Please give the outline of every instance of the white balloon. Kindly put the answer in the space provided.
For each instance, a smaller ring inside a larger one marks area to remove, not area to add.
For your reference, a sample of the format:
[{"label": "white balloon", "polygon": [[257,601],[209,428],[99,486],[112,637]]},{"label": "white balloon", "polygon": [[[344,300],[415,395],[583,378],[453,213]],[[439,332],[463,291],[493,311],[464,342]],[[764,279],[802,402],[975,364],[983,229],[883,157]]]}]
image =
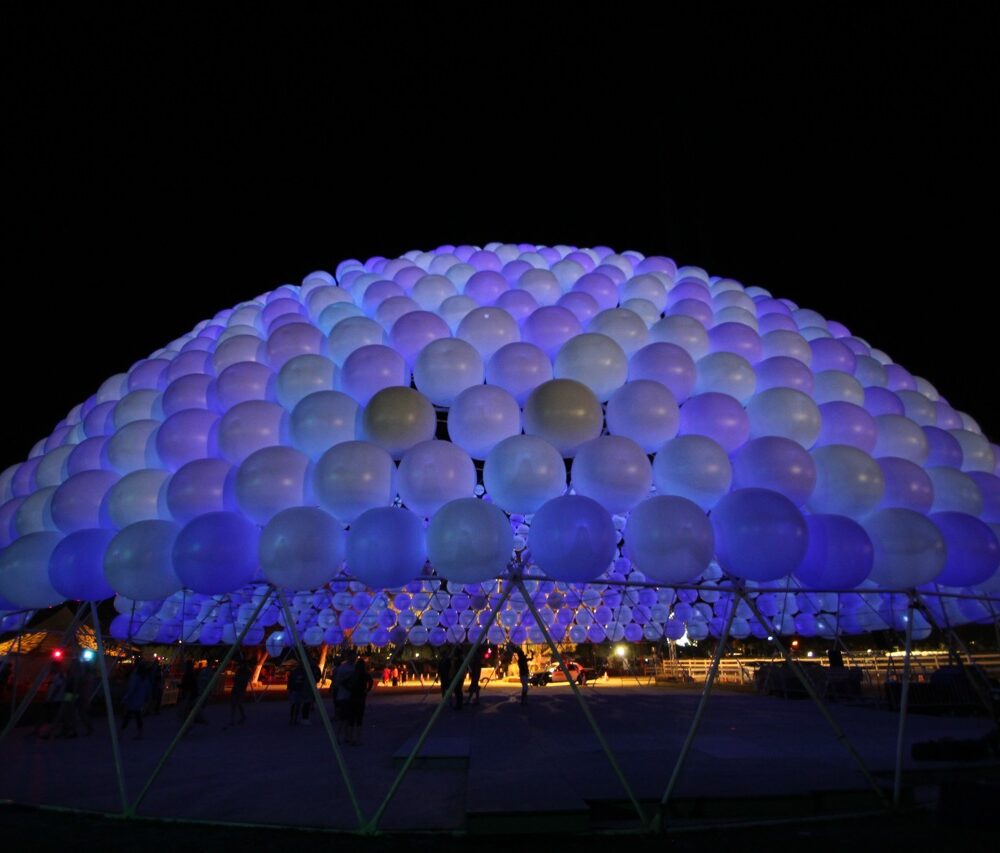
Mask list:
[{"label": "white balloon", "polygon": [[421,350],[414,365],[413,376],[417,389],[433,403],[440,406],[451,406],[458,395],[467,388],[482,384],[485,374],[483,359],[469,343],[457,338],[443,338],[430,343]]},{"label": "white balloon", "polygon": [[396,495],[396,467],[387,451],[372,443],[361,441],[349,441],[335,445],[325,452],[316,465],[314,477],[315,491],[321,506],[343,523],[350,523],[363,512],[374,507],[391,505]]},{"label": "white balloon", "polygon": [[474,458],[483,460],[499,442],[521,432],[521,412],[515,399],[504,389],[493,385],[475,385],[464,390],[455,399],[448,413],[447,424],[450,439]]},{"label": "white balloon", "polygon": [[469,455],[458,446],[447,441],[431,440],[414,446],[406,452],[400,463],[398,473],[398,485],[400,496],[405,506],[419,516],[429,517],[448,502],[472,496],[477,482],[475,467]]},{"label": "white balloon", "polygon": [[624,350],[616,341],[606,335],[589,332],[575,337],[562,346],[554,360],[554,374],[557,379],[575,380],[587,386],[600,401],[604,401],[628,379],[628,360]]},{"label": "white balloon", "polygon": [[596,438],[581,445],[577,450],[571,469],[571,482],[575,492],[595,500],[611,513],[626,513],[649,495],[652,482],[652,470],[645,451],[636,443],[627,437],[611,435]]}]

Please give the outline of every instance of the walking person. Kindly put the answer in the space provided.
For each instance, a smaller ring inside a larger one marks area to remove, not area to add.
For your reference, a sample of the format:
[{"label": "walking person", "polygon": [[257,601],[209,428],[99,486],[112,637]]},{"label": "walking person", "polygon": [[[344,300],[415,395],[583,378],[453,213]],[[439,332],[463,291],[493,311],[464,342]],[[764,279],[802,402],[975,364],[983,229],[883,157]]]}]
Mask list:
[{"label": "walking person", "polygon": [[139,661],[129,677],[125,693],[123,698],[124,716],[121,728],[122,732],[126,731],[130,719],[135,719],[137,728],[136,740],[143,738],[143,711],[152,694],[152,685],[145,662]]},{"label": "walking person", "polygon": [[347,743],[352,725],[351,681],[354,675],[355,665],[355,654],[354,650],[349,650],[345,655],[342,661],[335,667],[330,689],[333,696],[335,727],[338,743],[343,744]]},{"label": "walking person", "polygon": [[350,714],[351,723],[347,743],[353,745],[360,745],[364,714],[367,695],[374,686],[374,681],[367,668],[364,658],[359,656],[354,666],[354,671],[350,681],[350,700],[351,705]]},{"label": "walking person", "polygon": [[518,659],[517,662],[519,679],[521,684],[521,695],[520,700],[522,704],[526,703],[528,693],[530,672],[528,659],[522,649],[516,646],[515,651]]},{"label": "walking person", "polygon": [[[243,706],[251,676],[251,670],[249,664],[245,658],[240,655],[234,677],[230,697],[231,721],[223,728],[229,728],[237,724],[245,724],[246,716]],[[240,719],[236,720],[238,714]]]},{"label": "walking person", "polygon": [[470,663],[469,670],[470,684],[468,692],[470,705],[479,704],[480,692],[480,684],[482,676],[482,657],[481,650],[477,648]]}]

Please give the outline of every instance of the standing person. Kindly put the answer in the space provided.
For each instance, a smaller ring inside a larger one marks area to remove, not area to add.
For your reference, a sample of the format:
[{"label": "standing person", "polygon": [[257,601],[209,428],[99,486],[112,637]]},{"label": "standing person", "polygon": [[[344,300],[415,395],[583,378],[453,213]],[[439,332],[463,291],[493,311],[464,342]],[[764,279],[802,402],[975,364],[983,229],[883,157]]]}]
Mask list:
[{"label": "standing person", "polygon": [[528,692],[530,673],[528,659],[523,650],[518,647],[515,651],[517,658],[518,673],[521,685],[521,703],[526,703]]},{"label": "standing person", "polygon": [[399,686],[399,669],[397,665],[393,665],[390,672],[391,683],[393,687]]},{"label": "standing person", "polygon": [[162,667],[158,662],[154,661],[151,665],[150,670],[151,686],[152,692],[151,713],[155,715],[159,714],[162,704],[164,688],[163,672]]},{"label": "standing person", "polygon": [[289,724],[297,726],[305,697],[306,683],[306,672],[297,661],[289,673],[287,684],[287,691],[290,704],[290,711]]},{"label": "standing person", "polygon": [[338,743],[347,743],[352,725],[351,682],[354,676],[355,664],[355,653],[352,649],[345,653],[343,660],[335,668],[330,688],[333,698],[336,731]]},{"label": "standing person", "polygon": [[238,660],[230,696],[231,717],[229,723],[223,728],[228,728],[237,724],[236,718],[238,713],[240,718],[238,723],[243,724],[247,718],[243,708],[243,704],[251,677],[251,669],[246,659],[241,655]]},{"label": "standing person", "polygon": [[[452,650],[450,669],[451,678],[454,679],[460,672],[462,664],[462,657],[461,647],[456,645]],[[464,673],[462,673],[452,693],[452,706],[454,710],[460,710],[463,702],[463,691]]]},{"label": "standing person", "polygon": [[470,663],[469,670],[470,683],[469,690],[469,705],[478,704],[480,695],[480,685],[482,674],[482,659],[481,650],[477,648]]},{"label": "standing person", "polygon": [[304,682],[303,687],[301,720],[303,725],[311,725],[310,718],[310,713],[314,703],[313,696],[313,692],[309,684],[308,679],[311,675],[313,684],[318,685],[321,679],[321,673],[317,664],[310,655],[308,658],[308,670],[304,675]]},{"label": "standing person", "polygon": [[389,683],[391,672],[390,668],[388,664],[385,664],[382,670],[382,685],[386,687]]},{"label": "standing person", "polygon": [[450,657],[442,652],[438,660],[437,672],[442,699],[448,695],[448,687],[450,683],[452,674]]},{"label": "standing person", "polygon": [[361,745],[361,733],[367,695],[374,686],[374,681],[367,668],[364,658],[359,656],[354,666],[354,671],[350,681],[350,698],[351,708],[350,712],[351,724],[347,744]]},{"label": "standing person", "polygon": [[125,693],[123,698],[124,714],[121,729],[124,733],[130,719],[135,719],[138,730],[135,739],[141,739],[143,735],[143,710],[152,693],[152,686],[146,664],[140,660],[129,677]]},{"label": "standing person", "polygon": [[66,678],[63,672],[61,664],[57,661],[52,664],[46,693],[44,708],[44,715],[35,727],[33,733],[44,739],[50,739],[53,735],[57,718],[62,707],[66,688]]}]

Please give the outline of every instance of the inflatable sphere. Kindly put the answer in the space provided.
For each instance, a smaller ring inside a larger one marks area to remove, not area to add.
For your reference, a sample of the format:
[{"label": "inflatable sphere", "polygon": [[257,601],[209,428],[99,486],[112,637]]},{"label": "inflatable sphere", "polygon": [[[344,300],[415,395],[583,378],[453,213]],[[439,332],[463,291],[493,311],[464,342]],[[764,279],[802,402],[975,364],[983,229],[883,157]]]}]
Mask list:
[{"label": "inflatable sphere", "polygon": [[[904,626],[899,593],[937,583],[936,614],[954,624],[991,621],[997,611],[982,597],[1000,590],[1000,477],[997,444],[937,389],[837,322],[768,290],[636,251],[496,242],[344,261],[219,312],[93,389],[19,462],[0,473],[0,629],[18,629],[26,610],[115,597],[119,614],[111,633],[138,642],[232,643],[271,584],[288,591],[297,631],[310,644],[459,643],[486,635],[496,643],[544,640],[524,600],[516,595],[493,623],[487,619],[510,570],[518,571],[557,642],[647,642],[718,635],[734,600],[729,583],[790,585],[788,593],[765,592],[757,598],[774,630],[822,637]],[[269,607],[249,629],[247,643],[261,643],[268,629],[277,654],[287,654],[291,633],[277,607]],[[744,603],[733,613],[736,636],[768,636]]]}]

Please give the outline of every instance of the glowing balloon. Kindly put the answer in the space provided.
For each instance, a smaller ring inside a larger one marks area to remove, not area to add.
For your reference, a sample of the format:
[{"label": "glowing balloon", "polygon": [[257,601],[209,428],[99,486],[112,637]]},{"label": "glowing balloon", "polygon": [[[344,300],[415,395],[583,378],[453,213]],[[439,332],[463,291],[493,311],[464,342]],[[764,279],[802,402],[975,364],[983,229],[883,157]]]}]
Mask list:
[{"label": "glowing balloon", "polygon": [[471,344],[480,354],[487,361],[498,349],[506,344],[520,340],[520,332],[517,322],[509,313],[498,307],[481,307],[469,312],[459,325],[455,335]]},{"label": "glowing balloon", "polygon": [[340,380],[341,390],[353,398],[363,407],[377,392],[389,387],[398,386],[410,387],[410,371],[402,355],[390,347],[382,345],[367,345],[357,349],[346,358],[341,371]]},{"label": "glowing balloon", "polygon": [[553,378],[553,371],[550,359],[537,345],[525,342],[515,342],[504,345],[493,354],[486,368],[486,379],[489,384],[502,388],[510,393],[519,405],[523,405],[532,390]]},{"label": "glowing balloon", "polygon": [[198,459],[188,463],[176,471],[167,484],[166,497],[167,508],[176,521],[184,523],[201,514],[235,508],[235,468],[223,459]]},{"label": "glowing balloon", "polygon": [[[680,413],[674,396],[668,388],[659,382],[643,379],[633,379],[612,394],[606,406],[606,422],[610,434],[623,436],[633,440],[647,453],[651,453],[662,444],[676,435],[679,427]],[[663,343],[652,346],[668,346]]]},{"label": "glowing balloon", "polygon": [[720,445],[728,452],[732,452],[746,441],[750,434],[750,424],[747,413],[739,401],[729,395],[715,392],[709,392],[690,397],[680,409],[679,435],[701,435],[709,437]]},{"label": "glowing balloon", "polygon": [[182,588],[183,584],[174,569],[172,557],[174,543],[180,530],[179,526],[172,522],[159,520],[147,520],[132,524],[118,532],[108,545],[104,559],[104,573],[107,581],[116,591],[132,599],[145,600],[163,599]]},{"label": "glowing balloon", "polygon": [[752,488],[770,489],[785,496],[797,506],[802,506],[810,497],[816,485],[817,473],[812,457],[800,444],[789,439],[776,436],[766,436],[750,440],[732,455],[733,487],[737,489]]},{"label": "glowing balloon", "polygon": [[571,468],[571,483],[577,494],[593,498],[610,513],[626,513],[648,496],[652,482],[651,466],[644,449],[627,437],[611,435],[600,437],[584,443],[578,448]]},{"label": "glowing balloon", "polygon": [[414,365],[413,376],[417,389],[435,405],[450,406],[458,395],[467,388],[481,384],[485,374],[483,359],[469,343],[457,338],[441,338],[428,344],[419,352]]},{"label": "glowing balloon", "polygon": [[104,554],[114,535],[114,531],[90,528],[71,533],[59,542],[52,552],[48,566],[49,580],[53,588],[64,598],[86,601],[100,601],[113,596],[115,592],[106,580],[103,569]]},{"label": "glowing balloon", "polygon": [[[235,405],[225,413],[218,425],[218,442],[220,455],[234,464],[241,463],[256,451],[286,443],[289,432],[289,414],[280,404],[266,401],[249,401]],[[202,452],[201,456],[214,455]]]},{"label": "glowing balloon", "polygon": [[923,429],[907,417],[897,415],[885,414],[876,417],[877,431],[877,440],[872,455],[876,457],[889,456],[907,459],[918,464],[923,464],[927,458],[929,451],[928,439]]},{"label": "glowing balloon", "polygon": [[60,603],[65,597],[51,584],[49,572],[50,560],[61,539],[60,534],[53,532],[35,532],[21,536],[0,552],[0,597],[19,608],[46,608]]},{"label": "glowing balloon", "polygon": [[909,589],[928,583],[936,578],[944,567],[946,560],[946,546],[940,531],[928,517],[910,510],[893,508],[880,510],[865,518],[862,523],[872,542],[874,549],[874,562],[870,579],[886,588]]},{"label": "glowing balloon", "polygon": [[497,443],[510,436],[519,434],[521,430],[521,412],[515,399],[502,388],[490,385],[475,385],[464,390],[455,398],[447,417],[448,434],[452,442],[477,459],[484,459]]},{"label": "glowing balloon", "polygon": [[533,311],[523,323],[522,336],[524,341],[533,344],[540,349],[551,359],[565,343],[583,332],[580,322],[570,310],[554,305],[546,305]]},{"label": "glowing balloon", "polygon": [[774,435],[790,439],[797,442],[807,449],[812,447],[821,429],[821,416],[816,402],[803,392],[788,387],[776,387],[755,394],[748,403],[746,412],[749,418],[751,438]]},{"label": "glowing balloon", "polygon": [[350,441],[333,445],[318,461],[314,474],[315,493],[322,507],[342,522],[349,523],[366,510],[376,507],[391,505],[396,495],[396,467],[390,455],[379,446],[364,441]]},{"label": "glowing balloon", "polygon": [[603,413],[600,403],[588,386],[571,379],[560,378],[542,384],[531,393],[524,407],[524,427],[526,433],[540,436],[553,445],[564,457],[571,458],[581,444],[600,435],[603,425]]},{"label": "glowing balloon", "polygon": [[764,489],[753,488],[733,491],[721,499],[712,511],[711,520],[715,535],[716,553],[719,563],[725,571],[737,577],[755,581],[769,581],[788,575],[801,564],[808,545],[808,532],[805,520],[793,503],[781,494]]},{"label": "glowing balloon", "polygon": [[955,469],[946,467],[930,467],[925,470],[932,482],[934,497],[932,507],[933,512],[952,511],[977,516],[982,512],[983,506],[982,496],[976,483],[969,475]]},{"label": "glowing balloon", "polygon": [[496,577],[502,573],[511,557],[513,545],[513,534],[508,520],[502,511],[496,506],[474,498],[463,498],[446,503],[434,515],[427,530],[427,550],[430,561],[439,576],[460,583],[477,583]]},{"label": "glowing balloon", "polygon": [[347,542],[347,568],[355,577],[374,588],[394,588],[420,576],[427,557],[426,546],[422,521],[417,515],[405,509],[388,507],[367,510],[352,523]]},{"label": "glowing balloon", "polygon": [[306,354],[294,357],[285,363],[276,379],[276,395],[278,400],[286,409],[291,410],[304,398],[316,392],[329,391],[333,389],[339,377],[338,367],[326,357],[315,354]]},{"label": "glowing balloon", "polygon": [[398,485],[400,497],[407,508],[419,516],[429,517],[447,503],[461,498],[472,497],[477,481],[475,468],[469,455],[457,445],[446,441],[432,440],[413,446],[403,457],[398,468]]},{"label": "glowing balloon", "polygon": [[903,508],[925,513],[929,512],[933,503],[934,493],[933,483],[924,469],[915,463],[905,459],[894,457],[881,457],[877,461],[883,475],[885,488],[879,508]]},{"label": "glowing balloon", "polygon": [[816,487],[807,505],[811,512],[844,515],[860,519],[878,507],[883,497],[885,486],[883,474],[877,462],[861,450],[845,445],[832,445],[814,449],[811,454],[816,467]]},{"label": "glowing balloon", "polygon": [[548,576],[556,580],[587,581],[595,578],[606,570],[614,556],[617,534],[610,515],[595,500],[579,495],[566,495],[549,500],[534,514],[529,541],[534,561]]},{"label": "glowing balloon", "polygon": [[686,497],[704,510],[710,510],[721,497],[729,491],[733,474],[730,460],[724,449],[712,439],[699,435],[688,435],[677,437],[667,442],[658,450],[653,462],[653,480],[658,493]]},{"label": "glowing balloon", "polygon": [[631,383],[637,380],[653,380],[659,382],[668,388],[679,403],[683,403],[693,391],[697,376],[695,362],[685,349],[674,344],[662,342],[648,344],[637,351],[630,357],[628,378]]},{"label": "glowing balloon", "polygon": [[292,412],[290,420],[291,441],[296,448],[314,460],[335,444],[355,439],[359,409],[358,403],[348,395],[337,391],[319,391],[309,395],[298,402]]},{"label": "glowing balloon", "polygon": [[100,509],[105,496],[118,480],[118,475],[110,471],[98,470],[89,470],[71,475],[58,487],[53,495],[50,509],[53,521],[60,530],[67,532],[100,526]]},{"label": "glowing balloon", "polygon": [[587,386],[600,401],[605,401],[613,392],[624,384],[628,376],[628,360],[625,352],[617,342],[606,335],[590,332],[573,337],[560,349],[554,360],[554,374],[557,379],[575,380]]},{"label": "glowing balloon", "polygon": [[169,517],[166,498],[171,475],[162,469],[143,469],[124,476],[108,490],[102,502],[101,514],[102,526],[122,528],[137,521]]},{"label": "glowing balloon", "polygon": [[562,456],[556,448],[541,438],[531,435],[516,435],[499,442],[486,457],[483,474],[484,486],[494,503],[508,512],[533,513],[548,501],[563,494],[566,489],[566,470]]},{"label": "glowing balloon", "polygon": [[308,457],[291,447],[275,446],[261,449],[252,454],[239,466],[235,476],[235,495],[240,508],[247,517],[259,524],[266,524],[274,514],[284,509],[309,503],[311,495],[311,464]]},{"label": "glowing balloon", "polygon": [[872,455],[880,433],[876,420],[861,406],[841,401],[823,403],[819,408],[821,416],[821,429],[816,441],[817,446],[840,444],[853,446]]},{"label": "glowing balloon", "polygon": [[436,415],[430,401],[416,390],[402,387],[390,387],[380,391],[371,398],[363,413],[361,434],[364,439],[382,447],[395,459],[399,459],[410,447],[434,437],[437,425]]},{"label": "glowing balloon", "polygon": [[795,570],[795,576],[806,588],[821,589],[848,589],[860,585],[872,571],[874,552],[870,538],[862,526],[852,519],[841,515],[811,514],[805,516],[808,532],[808,546],[802,561]]},{"label": "glowing balloon", "polygon": [[944,568],[934,580],[939,584],[958,587],[975,586],[988,580],[995,574],[1000,563],[1000,543],[990,526],[971,515],[960,512],[938,512],[929,516],[943,536],[947,554]]},{"label": "glowing balloon", "polygon": [[694,580],[706,569],[714,554],[714,532],[706,514],[700,507],[683,497],[660,495],[646,499],[632,510],[625,529],[625,552],[649,580],[664,583],[682,583]]},{"label": "glowing balloon", "polygon": [[189,522],[178,534],[173,547],[173,562],[175,571],[185,587],[202,594],[212,595],[233,592],[253,580],[257,572],[259,528],[239,513],[217,512],[200,516]]},{"label": "glowing balloon", "polygon": [[258,550],[260,566],[265,577],[276,586],[297,590],[315,589],[330,581],[340,570],[345,554],[344,534],[336,520],[324,511],[313,507],[294,507],[278,513],[266,525],[260,535]]}]

